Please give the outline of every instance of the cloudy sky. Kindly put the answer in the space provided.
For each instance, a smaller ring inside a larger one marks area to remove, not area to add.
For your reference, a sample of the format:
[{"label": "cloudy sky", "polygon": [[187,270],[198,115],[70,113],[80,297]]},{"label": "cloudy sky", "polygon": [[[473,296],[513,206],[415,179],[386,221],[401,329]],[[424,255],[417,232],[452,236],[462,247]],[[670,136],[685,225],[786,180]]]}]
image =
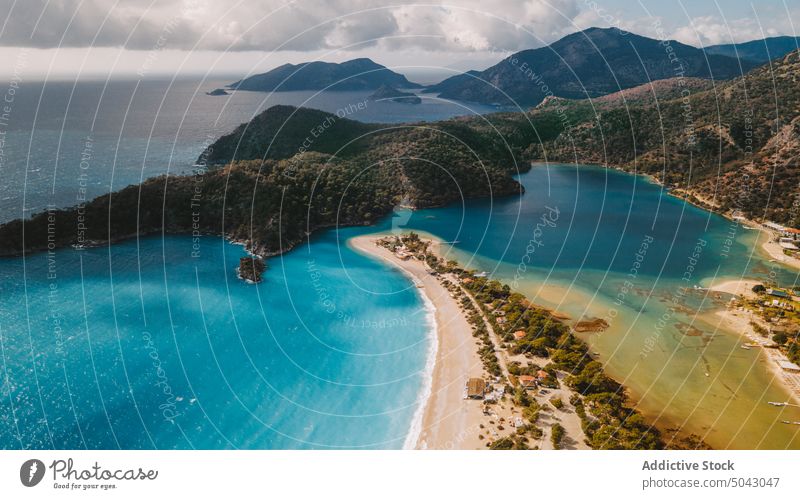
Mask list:
[{"label": "cloudy sky", "polygon": [[315,59],[336,61],[365,56],[392,67],[422,70],[421,66],[479,69],[492,64],[510,52],[545,45],[567,34],[592,26],[613,26],[656,38],[665,36],[696,46],[744,41],[783,34],[796,35],[795,19],[800,24],[800,0],[763,0],[751,2],[738,0],[465,0],[405,2],[397,0],[0,0],[0,56],[6,63],[0,67],[0,73],[7,74],[24,62],[27,73],[51,77],[120,74],[169,75],[177,73],[202,73],[237,74],[265,70],[285,62],[299,62]]}]

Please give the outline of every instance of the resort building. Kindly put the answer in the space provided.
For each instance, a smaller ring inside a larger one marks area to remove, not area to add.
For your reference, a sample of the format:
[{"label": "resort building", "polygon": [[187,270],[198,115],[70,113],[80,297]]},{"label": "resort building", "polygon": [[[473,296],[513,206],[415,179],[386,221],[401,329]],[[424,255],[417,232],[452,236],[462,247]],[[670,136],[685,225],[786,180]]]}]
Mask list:
[{"label": "resort building", "polygon": [[774,222],[768,221],[761,224],[765,227],[769,229],[779,233],[783,233],[786,229],[787,228],[783,226]]},{"label": "resort building", "polygon": [[466,397],[472,399],[483,399],[486,389],[486,383],[483,379],[479,378],[470,378],[467,382],[466,388],[467,390]]},{"label": "resort building", "polygon": [[800,367],[796,364],[789,361],[778,361],[779,366],[785,371],[790,372],[796,373],[800,373]]},{"label": "resort building", "polygon": [[518,379],[520,386],[526,389],[532,389],[536,387],[536,379],[534,376],[526,375],[519,375]]},{"label": "resort building", "polygon": [[782,298],[789,298],[789,296],[787,292],[781,290],[777,290],[772,288],[770,288],[766,290],[766,294],[768,295],[777,297]]}]

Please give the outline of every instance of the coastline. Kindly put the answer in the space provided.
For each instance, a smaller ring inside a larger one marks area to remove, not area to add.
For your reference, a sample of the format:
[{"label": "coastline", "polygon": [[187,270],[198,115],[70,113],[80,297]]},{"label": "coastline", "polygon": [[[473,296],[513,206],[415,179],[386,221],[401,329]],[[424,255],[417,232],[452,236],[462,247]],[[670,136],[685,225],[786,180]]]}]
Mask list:
[{"label": "coastline", "polygon": [[[776,236],[773,232],[763,226],[758,221],[744,217],[737,219],[727,212],[723,212],[717,204],[694,191],[682,188],[671,188],[653,174],[633,171],[623,165],[613,164],[578,163],[570,160],[564,162],[578,167],[593,166],[610,169],[631,175],[640,176],[648,181],[665,189],[665,194],[684,201],[698,208],[718,215],[732,221],[738,222],[751,229],[759,231],[764,240],[759,240],[757,247],[762,254],[779,263],[796,270],[800,270],[800,258],[795,258],[785,255],[779,244],[773,240]],[[540,166],[548,166],[550,162],[535,160],[531,162],[531,167]]]},{"label": "coastline", "polygon": [[[800,373],[792,373],[784,371],[779,365],[778,361],[789,361],[785,354],[778,349],[764,346],[771,343],[754,332],[751,322],[759,322],[750,310],[734,307],[734,298],[724,308],[714,311],[711,316],[707,316],[709,322],[715,324],[723,330],[734,332],[747,339],[753,348],[760,348],[767,365],[766,368],[786,391],[795,404],[800,405]],[[708,288],[709,292],[727,293],[734,296],[738,299],[744,298],[750,300],[759,299],[758,295],[752,291],[752,287],[757,284],[763,284],[760,280],[743,278],[723,281]],[[760,326],[765,327],[763,321]]]},{"label": "coastline", "polygon": [[408,450],[415,449],[421,435],[427,407],[433,390],[433,376],[437,362],[437,358],[440,338],[439,327],[436,318],[436,307],[426,293],[420,291],[418,294],[424,303],[426,314],[425,314],[429,329],[429,333],[428,337],[429,345],[423,377],[423,385],[418,398],[417,403],[419,404],[413,416],[409,431],[403,445],[403,450]]},{"label": "coastline", "polygon": [[760,354],[766,363],[766,369],[773,375],[773,379],[781,385],[786,391],[790,401],[800,406],[800,374],[786,372],[778,365],[778,361],[788,361],[788,359],[778,348],[766,348],[764,339],[753,332],[750,325],[751,317],[745,312],[738,311],[730,307],[716,311],[713,316],[719,326],[724,329],[737,332],[744,338],[761,350]]},{"label": "coastline", "polygon": [[773,240],[773,234],[766,229],[758,227],[762,233],[766,240],[762,243],[758,245],[770,258],[783,265],[791,268],[795,270],[800,270],[800,259],[785,255],[783,250],[777,242]]},{"label": "coastline", "polygon": [[359,236],[348,240],[348,244],[355,250],[382,261],[406,274],[415,285],[424,299],[432,305],[435,325],[435,337],[426,366],[428,380],[422,389],[419,406],[415,414],[404,447],[420,449],[478,449],[486,447],[479,437],[480,427],[483,417],[481,401],[464,400],[464,385],[469,377],[484,377],[484,368],[478,353],[478,344],[472,334],[472,328],[466,319],[458,303],[438,280],[426,270],[423,263],[415,259],[399,260],[388,250],[375,244],[380,236]]}]

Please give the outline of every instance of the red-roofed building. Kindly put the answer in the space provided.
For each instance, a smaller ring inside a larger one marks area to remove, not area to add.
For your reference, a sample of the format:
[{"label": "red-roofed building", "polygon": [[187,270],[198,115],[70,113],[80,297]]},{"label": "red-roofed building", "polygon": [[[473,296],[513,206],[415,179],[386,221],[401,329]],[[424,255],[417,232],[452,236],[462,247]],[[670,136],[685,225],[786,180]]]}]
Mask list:
[{"label": "red-roofed building", "polygon": [[521,375],[517,378],[521,386],[527,389],[536,387],[536,381],[535,377],[527,375]]},{"label": "red-roofed building", "polygon": [[790,237],[796,240],[800,238],[800,229],[792,228],[785,228],[783,234],[788,237]]},{"label": "red-roofed building", "polygon": [[515,340],[521,340],[525,338],[526,334],[527,333],[523,330],[518,330],[513,333]]}]

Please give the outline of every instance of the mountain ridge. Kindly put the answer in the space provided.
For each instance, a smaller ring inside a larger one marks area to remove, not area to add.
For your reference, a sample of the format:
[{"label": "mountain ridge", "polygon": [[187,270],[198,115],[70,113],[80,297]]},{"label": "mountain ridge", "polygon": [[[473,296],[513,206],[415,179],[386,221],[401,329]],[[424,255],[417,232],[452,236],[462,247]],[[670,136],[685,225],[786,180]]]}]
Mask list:
[{"label": "mountain ridge", "polygon": [[722,44],[704,47],[704,50],[708,53],[718,55],[725,55],[731,57],[738,57],[759,64],[764,64],[772,60],[780,59],[790,52],[800,48],[800,37],[784,36],[777,36],[740,43]]},{"label": "mountain ridge", "polygon": [[730,79],[755,67],[754,63],[737,60],[728,56],[707,54],[703,50],[672,40],[661,41],[622,31],[616,28],[590,28],[567,36],[545,47],[517,52],[484,71],[474,71],[454,76],[423,90],[427,92],[438,92],[442,98],[508,106],[534,106],[551,94],[558,97],[575,98],[596,97],[651,81],[674,77],[678,75],[711,79]]}]

